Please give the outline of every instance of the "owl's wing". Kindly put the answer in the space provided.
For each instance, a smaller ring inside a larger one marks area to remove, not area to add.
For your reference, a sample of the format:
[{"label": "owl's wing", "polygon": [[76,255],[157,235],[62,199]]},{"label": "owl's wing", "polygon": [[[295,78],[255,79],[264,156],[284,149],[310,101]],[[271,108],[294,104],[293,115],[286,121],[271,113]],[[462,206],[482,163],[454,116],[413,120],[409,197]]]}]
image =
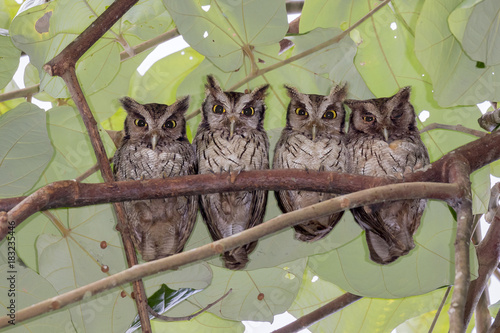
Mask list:
[{"label": "owl's wing", "polygon": [[365,234],[370,254],[370,258],[371,260],[380,264],[387,264],[392,262],[400,256],[393,256],[390,251],[391,245],[397,242],[395,236],[387,229],[378,211],[373,210],[368,214],[363,206],[356,209],[351,210],[355,220],[366,232]]},{"label": "owl's wing", "polygon": [[179,253],[183,251],[184,246],[186,243],[193,230],[196,220],[198,208],[198,200],[197,196],[189,196],[185,197],[187,201],[185,207],[179,207],[181,213],[183,213],[183,221],[186,221],[180,229],[179,227],[179,234],[178,245],[175,253]]},{"label": "owl's wing", "polygon": [[[280,209],[283,213],[291,212],[292,211],[296,209],[293,207],[292,191],[284,190],[280,191],[275,191],[274,194]],[[293,192],[297,192],[298,191],[293,191]]]}]

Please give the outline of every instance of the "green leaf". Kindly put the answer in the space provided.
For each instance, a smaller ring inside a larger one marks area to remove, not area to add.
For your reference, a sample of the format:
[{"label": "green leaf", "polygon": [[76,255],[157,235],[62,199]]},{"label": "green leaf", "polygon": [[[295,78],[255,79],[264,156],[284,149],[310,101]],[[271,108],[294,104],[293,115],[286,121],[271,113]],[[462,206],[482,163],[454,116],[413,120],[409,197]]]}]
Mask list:
[{"label": "green leaf", "polygon": [[[55,107],[42,115],[47,117],[48,134],[56,152],[48,166],[41,176],[34,188],[39,188],[49,183],[60,180],[69,179],[74,179],[95,165],[96,161],[95,156],[89,138],[82,120],[77,110],[69,106]],[[37,236],[46,232],[57,234],[57,229],[40,212],[26,219],[18,228],[17,233],[19,241],[17,248],[18,254],[28,267],[38,271],[36,262],[37,258],[34,246]],[[105,132],[102,138],[106,150],[111,157],[115,147],[108,135]],[[103,182],[99,173],[95,173],[84,181],[86,182]]]},{"label": "green leaf", "polygon": [[500,35],[498,30],[498,26],[500,22],[499,16],[500,10],[500,2],[493,0],[485,0],[476,4],[472,9],[461,42],[464,50],[470,58],[483,63],[487,66],[491,66],[500,65],[500,56],[498,50],[500,46]]},{"label": "green leaf", "polygon": [[22,103],[14,109],[0,116],[0,155],[0,197],[11,197],[20,195],[31,189],[37,181],[49,162],[53,154],[53,150],[47,132],[47,128],[45,122],[45,112],[33,104],[27,103]]},{"label": "green leaf", "polygon": [[[352,89],[349,93],[349,98],[369,98],[373,97],[354,67],[352,62],[356,48],[354,43],[350,39],[345,39],[340,42],[290,64],[278,68],[260,76],[236,89],[238,91],[250,90],[260,85],[267,84],[271,85],[266,102],[267,108],[264,122],[264,126],[267,131],[285,126],[286,111],[289,98],[283,85],[293,83],[297,88],[305,93],[328,94],[333,84],[344,82],[354,82]],[[190,111],[196,110],[200,107],[204,98],[204,83],[207,74],[212,74],[216,77],[223,88],[227,90],[241,81],[252,71],[252,63],[245,57],[242,68],[235,72],[226,73],[217,68],[213,63],[206,59],[194,70],[185,79],[178,88],[177,95],[181,96],[189,94],[191,96]],[[292,51],[285,54],[279,54],[279,45],[273,45],[253,50],[254,58],[258,59],[257,68],[262,69],[280,62],[291,56],[296,55],[329,39],[339,33],[340,29],[319,29],[304,35],[289,37],[295,45]],[[202,117],[199,116],[189,121],[190,128],[196,128]]]},{"label": "green leaf", "polygon": [[250,62],[256,65],[257,59],[252,59],[252,54],[264,46],[279,42],[284,36],[288,28],[285,4],[283,0],[258,1],[246,0],[239,2],[228,0],[211,1],[209,5],[203,6],[206,2],[199,0],[180,1],[170,0],[164,0],[165,5],[173,18],[179,31],[190,46],[213,62],[221,70],[227,72],[236,70],[242,66],[246,56],[251,57]]},{"label": "green leaf", "polygon": [[[190,288],[184,288],[176,290],[171,289],[163,283],[159,290],[149,297],[148,298],[148,304],[153,310],[159,314],[162,314],[167,311],[174,306],[182,302],[189,297],[194,294],[201,291]],[[131,333],[135,331],[141,327],[139,316],[140,315],[136,315],[133,322],[130,327],[127,331],[127,333]],[[149,319],[154,319],[155,317],[149,313]]]},{"label": "green leaf", "polygon": [[11,80],[18,67],[21,54],[21,51],[16,48],[12,42],[7,30],[1,29],[0,27],[0,89],[3,89]]},{"label": "green leaf", "polygon": [[[444,288],[424,295],[394,299],[386,299],[364,298],[329,316],[308,328],[311,332],[362,332],[379,333],[391,332],[394,328],[408,319],[429,311],[438,307],[445,292]],[[317,277],[311,271],[306,270],[301,288],[297,297],[288,311],[297,318],[303,316],[342,295],[344,291],[332,284]]]},{"label": "green leaf", "polygon": [[426,1],[422,9],[415,34],[415,54],[432,78],[435,99],[442,106],[473,105],[488,100],[495,100],[500,93],[499,70],[498,66],[491,66],[481,69],[476,67],[476,61],[470,59],[463,50],[460,44],[451,31],[447,19],[460,2],[456,0],[440,0],[438,1]]},{"label": "green leaf", "polygon": [[[307,259],[300,259],[276,267],[246,271],[233,271],[223,268],[212,266],[213,274],[213,280],[209,287],[193,296],[189,300],[196,303],[199,307],[203,307],[219,298],[232,288],[232,292],[220,302],[213,306],[207,311],[226,319],[235,320],[272,321],[274,315],[279,314],[287,310],[295,298],[299,289]],[[168,311],[167,316],[175,315]]]},{"label": "green leaf", "polygon": [[[20,13],[13,21],[11,27],[11,33],[14,44],[30,56],[30,60],[38,69],[40,76],[40,89],[55,98],[68,98],[69,94],[63,81],[58,77],[51,77],[42,69],[43,65],[58,54],[86,28],[111,4],[111,0],[101,1],[97,0],[83,1],[62,0],[34,7]],[[100,91],[108,86],[117,76],[120,69],[120,53],[124,48],[122,44],[129,48],[142,42],[138,35],[146,37],[166,31],[171,27],[171,20],[162,5],[160,0],[145,0],[140,3],[142,10],[135,10],[115,24],[105,35],[86,52],[76,65],[76,71],[83,90],[87,95]],[[101,120],[110,117],[111,113]],[[149,10],[143,9],[149,6]]]},{"label": "green leaf", "polygon": [[153,332],[158,333],[168,333],[172,332],[181,333],[204,332],[233,333],[242,333],[245,331],[245,327],[241,322],[225,320],[218,317],[210,313],[206,312],[189,321],[189,322],[184,321],[178,322],[166,322],[158,320],[153,320],[151,324]]},{"label": "green leaf", "polygon": [[[310,257],[309,266],[320,278],[333,283],[345,290],[354,294],[368,297],[387,298],[397,298],[423,294],[446,285],[452,285],[454,281],[454,242],[456,230],[456,224],[444,203],[430,200],[427,205],[421,224],[414,237],[416,247],[407,255],[401,257],[393,263],[383,266],[370,261],[369,253],[364,234],[342,247],[325,254]],[[470,245],[471,275],[477,275],[477,261],[474,246]]]},{"label": "green leaf", "polygon": [[[3,313],[8,314],[11,312],[6,307],[10,305],[11,300],[14,300],[15,310],[18,311],[40,302],[51,298],[58,295],[51,283],[31,269],[16,265],[14,274],[7,264],[0,266],[0,274],[3,278],[0,281],[0,288],[2,291],[0,294],[0,302]],[[42,316],[26,321],[20,323],[15,320],[15,326],[9,324],[8,333],[20,333],[37,332],[42,333],[65,332],[76,332],[71,322],[71,317],[68,309],[64,309],[57,311],[53,311]],[[14,293],[13,297],[9,296],[12,281],[15,284]],[[12,275],[16,275],[11,282],[8,278]]]},{"label": "green leaf", "polygon": [[[142,103],[153,103],[172,104],[176,99],[176,92],[178,87],[185,79],[204,59],[202,55],[190,48],[177,52],[155,62],[151,68],[142,76],[136,71],[133,76],[130,96]],[[200,107],[200,105],[193,105],[195,109]]]},{"label": "green leaf", "polygon": [[449,28],[457,40],[462,43],[466,27],[473,10],[474,6],[485,0],[465,0],[456,7],[450,14],[448,18]]}]

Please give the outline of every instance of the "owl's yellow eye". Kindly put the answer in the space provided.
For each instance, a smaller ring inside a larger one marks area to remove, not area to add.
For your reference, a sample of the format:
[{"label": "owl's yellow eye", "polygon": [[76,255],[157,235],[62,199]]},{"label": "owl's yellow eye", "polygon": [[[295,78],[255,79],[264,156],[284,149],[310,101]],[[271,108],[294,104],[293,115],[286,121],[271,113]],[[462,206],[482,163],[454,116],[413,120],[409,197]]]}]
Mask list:
[{"label": "owl's yellow eye", "polygon": [[214,105],[212,110],[213,110],[214,113],[219,114],[225,113],[225,111],[226,111],[224,107],[220,105]]},{"label": "owl's yellow eye", "polygon": [[176,126],[176,122],[173,120],[169,120],[167,121],[163,124],[163,128],[175,128]]},{"label": "owl's yellow eye", "polygon": [[295,112],[297,115],[304,116],[308,116],[308,112],[302,108],[300,108],[300,107],[296,109]]},{"label": "owl's yellow eye", "polygon": [[241,112],[241,114],[245,115],[246,116],[253,116],[255,112],[253,107],[248,107],[244,108]]},{"label": "owl's yellow eye", "polygon": [[363,121],[364,121],[368,123],[370,123],[374,121],[374,117],[373,116],[365,115],[366,116],[362,116]]},{"label": "owl's yellow eye", "polygon": [[328,119],[335,119],[337,117],[337,113],[333,110],[328,110],[328,111],[324,113],[323,118]]},{"label": "owl's yellow eye", "polygon": [[147,127],[147,125],[148,125],[146,121],[142,119],[135,119],[134,124],[139,127]]}]

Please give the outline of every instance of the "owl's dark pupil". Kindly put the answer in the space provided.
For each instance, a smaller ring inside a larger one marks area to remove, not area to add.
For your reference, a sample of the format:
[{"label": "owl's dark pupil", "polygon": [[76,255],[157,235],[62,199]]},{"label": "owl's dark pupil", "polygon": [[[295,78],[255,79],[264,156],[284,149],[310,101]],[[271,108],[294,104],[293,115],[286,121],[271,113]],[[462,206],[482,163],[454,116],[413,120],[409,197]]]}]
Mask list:
[{"label": "owl's dark pupil", "polygon": [[363,120],[367,122],[372,122],[374,119],[374,117],[372,116],[363,116]]},{"label": "owl's dark pupil", "polygon": [[296,113],[301,116],[303,116],[307,114],[305,110],[301,108],[297,109]]},{"label": "owl's dark pupil", "polygon": [[337,116],[336,115],[335,111],[327,111],[323,116],[323,118],[329,119],[333,119]]},{"label": "owl's dark pupil", "polygon": [[213,109],[214,113],[220,114],[224,113],[224,107],[220,105],[215,105]]},{"label": "owl's dark pupil", "polygon": [[148,124],[144,121],[146,120],[141,119],[137,119],[136,118],[135,123],[138,127],[144,127]]},{"label": "owl's dark pupil", "polygon": [[252,107],[248,107],[244,109],[243,108],[242,114],[246,116],[252,116],[254,113],[254,109]]},{"label": "owl's dark pupil", "polygon": [[169,121],[168,121],[163,125],[167,128],[174,128],[176,125],[175,121],[171,120]]}]

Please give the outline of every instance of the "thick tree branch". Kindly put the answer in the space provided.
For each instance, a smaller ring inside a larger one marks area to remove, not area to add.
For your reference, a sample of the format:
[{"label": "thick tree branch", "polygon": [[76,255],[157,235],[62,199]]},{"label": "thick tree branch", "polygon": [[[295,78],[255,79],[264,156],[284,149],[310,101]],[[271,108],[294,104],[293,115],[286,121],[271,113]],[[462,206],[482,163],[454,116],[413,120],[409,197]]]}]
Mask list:
[{"label": "thick tree branch", "polygon": [[459,159],[455,159],[449,166],[449,176],[451,181],[459,186],[461,194],[457,199],[453,206],[457,214],[457,231],[455,243],[455,275],[454,290],[449,310],[450,324],[450,332],[465,332],[466,326],[464,323],[464,312],[470,280],[469,247],[472,235],[473,216],[472,211],[472,200],[470,180],[470,168],[467,160]]},{"label": "thick tree branch", "polygon": [[[237,175],[233,173],[195,175],[163,179],[155,179],[140,181],[127,181],[107,183],[90,184],[73,181],[60,181],[49,184],[26,197],[8,212],[9,221],[15,221],[16,226],[30,216],[38,211],[62,207],[75,207],[114,202],[142,199],[152,199],[168,197],[248,190],[292,190],[296,189],[344,194],[397,182],[390,179],[332,172],[309,172],[302,170],[288,169],[290,170],[273,170],[245,171]],[[0,210],[6,210],[14,203],[13,199],[0,200]],[[8,224],[0,224],[0,240],[5,236],[8,230]],[[449,193],[434,193],[434,198],[444,200],[450,198]]]},{"label": "thick tree branch", "polygon": [[[438,197],[442,199],[454,197],[459,187],[455,184],[427,183],[406,183],[404,184],[396,184],[369,189],[334,198],[302,209],[278,216],[266,222],[237,234],[208,244],[200,247],[165,258],[134,266],[114,275],[94,282],[90,284],[52,298],[18,311],[16,315],[16,323],[23,321],[82,300],[85,295],[95,295],[123,284],[160,272],[173,269],[217,255],[239,246],[255,241],[265,236],[310,219],[329,215],[340,211],[374,203],[406,199],[427,198]],[[9,316],[0,317],[0,327],[8,326]]]},{"label": "thick tree branch", "polygon": [[329,316],[351,304],[361,299],[363,297],[349,293],[345,293],[332,301],[326,304],[291,323],[272,332],[275,333],[287,333],[298,332]]}]

